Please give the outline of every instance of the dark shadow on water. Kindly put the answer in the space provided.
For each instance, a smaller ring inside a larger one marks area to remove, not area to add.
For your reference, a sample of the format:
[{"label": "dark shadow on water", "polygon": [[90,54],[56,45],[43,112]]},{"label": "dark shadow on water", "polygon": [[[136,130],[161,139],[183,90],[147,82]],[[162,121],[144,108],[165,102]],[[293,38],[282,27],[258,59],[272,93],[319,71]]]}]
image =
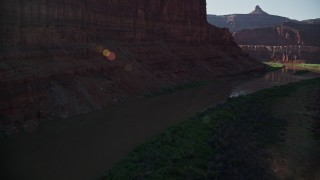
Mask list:
[{"label": "dark shadow on water", "polygon": [[91,179],[100,175],[126,156],[133,148],[159,133],[169,126],[177,124],[190,117],[195,113],[203,110],[212,105],[223,102],[229,97],[237,96],[250,93],[261,89],[320,76],[319,74],[312,73],[304,74],[300,76],[293,76],[294,70],[283,69],[282,70],[268,73],[261,77],[257,78],[248,77],[230,78],[213,81],[207,85],[149,98],[142,98],[100,111],[71,117],[66,119],[62,119],[48,123],[40,127],[38,131],[31,133],[20,134],[9,138],[2,143],[0,149],[0,160],[1,166],[6,174],[14,179],[51,180],[75,179],[79,180],[84,179]]}]

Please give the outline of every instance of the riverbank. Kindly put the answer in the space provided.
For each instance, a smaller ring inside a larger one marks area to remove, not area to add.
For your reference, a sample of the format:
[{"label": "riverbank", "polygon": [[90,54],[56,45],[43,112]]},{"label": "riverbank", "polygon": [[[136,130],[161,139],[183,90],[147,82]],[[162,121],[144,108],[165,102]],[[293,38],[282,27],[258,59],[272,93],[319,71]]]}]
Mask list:
[{"label": "riverbank", "polygon": [[298,64],[297,66],[308,69],[313,70],[320,71],[320,64]]},{"label": "riverbank", "polygon": [[224,103],[209,109],[178,125],[167,129],[161,134],[154,137],[146,143],[137,148],[123,161],[118,164],[101,179],[216,179],[237,177],[241,179],[300,178],[309,178],[318,177],[319,167],[319,127],[316,121],[320,116],[319,112],[320,78],[259,91],[250,95],[230,98]]},{"label": "riverbank", "polygon": [[276,71],[280,69],[284,68],[284,65],[280,63],[269,62],[265,62],[263,63],[267,65],[267,71],[269,72]]},{"label": "riverbank", "polygon": [[[296,63],[287,63],[269,62],[265,62],[263,63],[267,65],[267,71],[269,72],[278,70],[282,68],[286,68],[293,69],[299,71],[304,71],[304,73],[308,71],[319,72],[320,72],[320,64],[314,64]],[[300,74],[300,72],[297,73]]]},{"label": "riverbank", "polygon": [[0,172],[0,176],[10,177],[10,179],[55,180],[73,179],[82,180],[93,179],[114,167],[118,162],[122,160],[139,145],[145,143],[153,137],[163,132],[168,128],[179,124],[191,117],[197,112],[201,112],[208,107],[224,102],[229,98],[252,93],[259,90],[294,82],[319,77],[319,75],[312,72],[300,75],[293,75],[294,71],[289,69],[283,69],[267,73],[263,76],[252,77],[244,76],[239,76],[231,78],[223,78],[207,84],[185,88],[174,89],[159,95],[138,98],[131,101],[95,112],[73,116],[65,119],[59,119],[41,125],[37,131],[17,134],[7,138],[0,142],[0,163],[3,173]]}]

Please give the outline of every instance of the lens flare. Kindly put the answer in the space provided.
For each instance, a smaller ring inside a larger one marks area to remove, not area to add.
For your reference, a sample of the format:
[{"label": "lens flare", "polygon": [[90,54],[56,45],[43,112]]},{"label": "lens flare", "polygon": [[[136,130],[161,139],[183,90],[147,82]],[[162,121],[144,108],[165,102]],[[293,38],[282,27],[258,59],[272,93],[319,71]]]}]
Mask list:
[{"label": "lens flare", "polygon": [[116,59],[116,54],[114,52],[110,52],[110,53],[107,57],[108,60],[111,61],[117,60]]},{"label": "lens flare", "polygon": [[103,52],[102,52],[104,57],[108,57],[109,56],[111,52],[107,49],[104,49]]},{"label": "lens flare", "polygon": [[116,56],[115,52],[113,52],[108,49],[105,49],[105,48],[101,51],[103,56],[110,61],[112,61],[116,60]]}]

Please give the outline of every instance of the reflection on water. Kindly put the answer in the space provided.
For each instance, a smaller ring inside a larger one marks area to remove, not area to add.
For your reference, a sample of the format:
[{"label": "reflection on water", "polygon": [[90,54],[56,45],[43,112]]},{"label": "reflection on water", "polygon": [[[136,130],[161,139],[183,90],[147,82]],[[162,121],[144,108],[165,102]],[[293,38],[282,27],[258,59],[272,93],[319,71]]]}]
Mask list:
[{"label": "reflection on water", "polygon": [[295,71],[302,70],[308,70],[316,73],[320,73],[320,69],[314,68],[302,67],[295,65],[297,64],[291,63],[288,63],[284,64],[284,65],[286,69],[290,69]]},{"label": "reflection on water", "polygon": [[302,80],[320,77],[319,73],[312,72],[300,75],[294,75],[294,73],[298,70],[288,67],[287,67],[280,70],[272,72],[270,72],[266,74],[262,77],[249,80],[235,84],[235,86],[231,93],[230,97],[234,97],[251,93],[262,89],[269,88],[275,86],[283,85],[288,83],[301,81]]}]

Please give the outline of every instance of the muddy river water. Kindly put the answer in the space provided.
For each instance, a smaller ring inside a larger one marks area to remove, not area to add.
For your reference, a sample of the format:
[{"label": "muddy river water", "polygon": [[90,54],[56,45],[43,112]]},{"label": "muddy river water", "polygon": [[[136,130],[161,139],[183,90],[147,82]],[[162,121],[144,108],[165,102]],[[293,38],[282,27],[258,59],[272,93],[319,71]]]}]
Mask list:
[{"label": "muddy river water", "polygon": [[222,102],[228,98],[250,93],[258,90],[316,77],[320,77],[319,73],[309,73],[297,76],[293,74],[295,70],[289,69],[283,69],[275,72],[271,72],[259,77],[253,77],[243,76],[219,79],[200,87],[183,90],[165,95],[148,98],[139,98],[117,106],[96,112],[76,116],[47,123],[41,126],[37,131],[30,133],[24,133],[13,136],[3,141],[0,145],[0,151],[1,175],[9,179],[34,180],[81,180],[94,179],[98,177],[122,159],[138,145],[148,140],[153,136],[162,132],[167,127],[177,124],[190,117],[197,112],[201,111],[212,105]]}]

